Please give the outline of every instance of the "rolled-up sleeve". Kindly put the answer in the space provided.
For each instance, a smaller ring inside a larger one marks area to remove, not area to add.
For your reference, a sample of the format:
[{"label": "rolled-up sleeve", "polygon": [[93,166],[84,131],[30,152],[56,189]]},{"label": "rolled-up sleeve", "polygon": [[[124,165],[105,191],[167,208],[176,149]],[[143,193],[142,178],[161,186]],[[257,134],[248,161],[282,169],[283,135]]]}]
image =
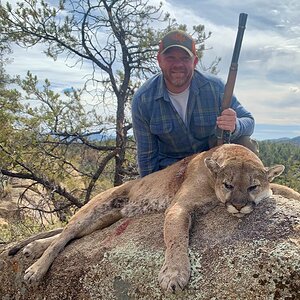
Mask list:
[{"label": "rolled-up sleeve", "polygon": [[[253,115],[242,106],[235,96],[232,97],[231,105],[230,107],[235,111],[237,115],[236,128],[234,132],[233,132],[231,136],[231,140],[234,140],[239,138],[242,136],[250,136],[252,135],[254,130],[255,122]],[[222,103],[223,97],[225,90],[225,85],[221,80],[217,79],[216,80],[218,87],[221,99],[220,97],[220,105]]]},{"label": "rolled-up sleeve", "polygon": [[232,100],[231,108],[234,109],[237,115],[236,129],[235,130],[232,134],[231,139],[234,140],[242,136],[250,136],[252,135],[254,130],[255,122],[254,118],[251,113],[246,110],[238,101],[234,96]]}]

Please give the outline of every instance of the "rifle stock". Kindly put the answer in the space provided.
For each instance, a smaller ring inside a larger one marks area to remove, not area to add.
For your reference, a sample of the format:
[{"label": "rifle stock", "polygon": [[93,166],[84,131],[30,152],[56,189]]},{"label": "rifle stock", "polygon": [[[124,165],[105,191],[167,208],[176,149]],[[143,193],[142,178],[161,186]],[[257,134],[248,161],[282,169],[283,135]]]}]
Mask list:
[{"label": "rifle stock", "polygon": [[[246,24],[248,14],[242,13],[239,16],[239,21],[238,32],[236,38],[232,59],[225,88],[224,94],[222,102],[222,111],[230,107],[237,74],[238,66],[238,61],[243,37]],[[217,128],[216,131],[217,141],[217,145],[222,145],[225,141],[225,143],[229,143],[230,139],[230,132]]]}]

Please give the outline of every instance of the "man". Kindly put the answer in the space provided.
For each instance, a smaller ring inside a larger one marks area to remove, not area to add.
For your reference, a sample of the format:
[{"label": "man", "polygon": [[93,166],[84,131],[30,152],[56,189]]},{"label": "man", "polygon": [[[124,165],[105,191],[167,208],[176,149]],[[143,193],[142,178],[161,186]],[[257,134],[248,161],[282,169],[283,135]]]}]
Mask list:
[{"label": "man", "polygon": [[191,36],[182,31],[176,30],[170,32],[164,36],[160,43],[157,58],[161,72],[144,83],[134,95],[132,105],[132,112],[133,130],[137,145],[137,153],[139,172],[142,177],[165,167],[192,154],[207,150],[216,145],[213,138],[216,126],[231,133],[231,142],[242,144],[256,152],[256,146],[249,137],[253,133],[254,125],[254,120],[251,114],[239,103],[235,97],[232,98],[231,108],[225,110],[221,113],[222,100],[224,92],[224,84],[218,79],[210,75],[205,75],[194,69],[199,61],[196,53],[195,42]]}]

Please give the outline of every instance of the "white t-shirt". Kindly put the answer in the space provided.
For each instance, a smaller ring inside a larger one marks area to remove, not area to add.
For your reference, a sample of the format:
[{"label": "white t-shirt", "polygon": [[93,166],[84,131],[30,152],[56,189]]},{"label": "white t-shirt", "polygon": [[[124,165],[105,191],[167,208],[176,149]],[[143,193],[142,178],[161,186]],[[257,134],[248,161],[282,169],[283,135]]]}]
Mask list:
[{"label": "white t-shirt", "polygon": [[174,93],[168,90],[168,93],[171,101],[176,110],[186,125],[186,112],[189,95],[189,89],[190,87],[187,88],[187,89],[180,93]]}]

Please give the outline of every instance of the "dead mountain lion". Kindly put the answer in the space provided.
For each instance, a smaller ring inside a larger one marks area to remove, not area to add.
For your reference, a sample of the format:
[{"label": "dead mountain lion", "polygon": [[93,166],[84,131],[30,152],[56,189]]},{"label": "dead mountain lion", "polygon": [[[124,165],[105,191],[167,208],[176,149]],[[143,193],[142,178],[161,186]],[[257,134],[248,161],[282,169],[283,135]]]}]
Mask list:
[{"label": "dead mountain lion", "polygon": [[[164,290],[175,292],[182,289],[187,285],[190,275],[190,263],[188,254],[189,234],[192,212],[196,209],[214,201],[223,204],[229,213],[237,217],[241,217],[252,212],[258,203],[272,194],[272,180],[283,172],[285,166],[279,165],[268,168],[264,167],[259,158],[249,150],[242,146],[230,144],[218,147],[184,159],[165,169],[141,178],[127,182],[120,186],[112,188],[96,196],[76,213],[62,232],[50,237],[31,242],[23,250],[23,254],[39,259],[25,271],[24,279],[29,283],[35,283],[42,279],[54,260],[70,240],[84,236],[94,231],[108,226],[122,218],[147,213],[165,211],[164,238],[166,247],[164,264],[161,269],[158,277],[161,286]],[[278,192],[283,191],[300,200],[300,194],[290,189],[277,185],[273,187]]]}]

